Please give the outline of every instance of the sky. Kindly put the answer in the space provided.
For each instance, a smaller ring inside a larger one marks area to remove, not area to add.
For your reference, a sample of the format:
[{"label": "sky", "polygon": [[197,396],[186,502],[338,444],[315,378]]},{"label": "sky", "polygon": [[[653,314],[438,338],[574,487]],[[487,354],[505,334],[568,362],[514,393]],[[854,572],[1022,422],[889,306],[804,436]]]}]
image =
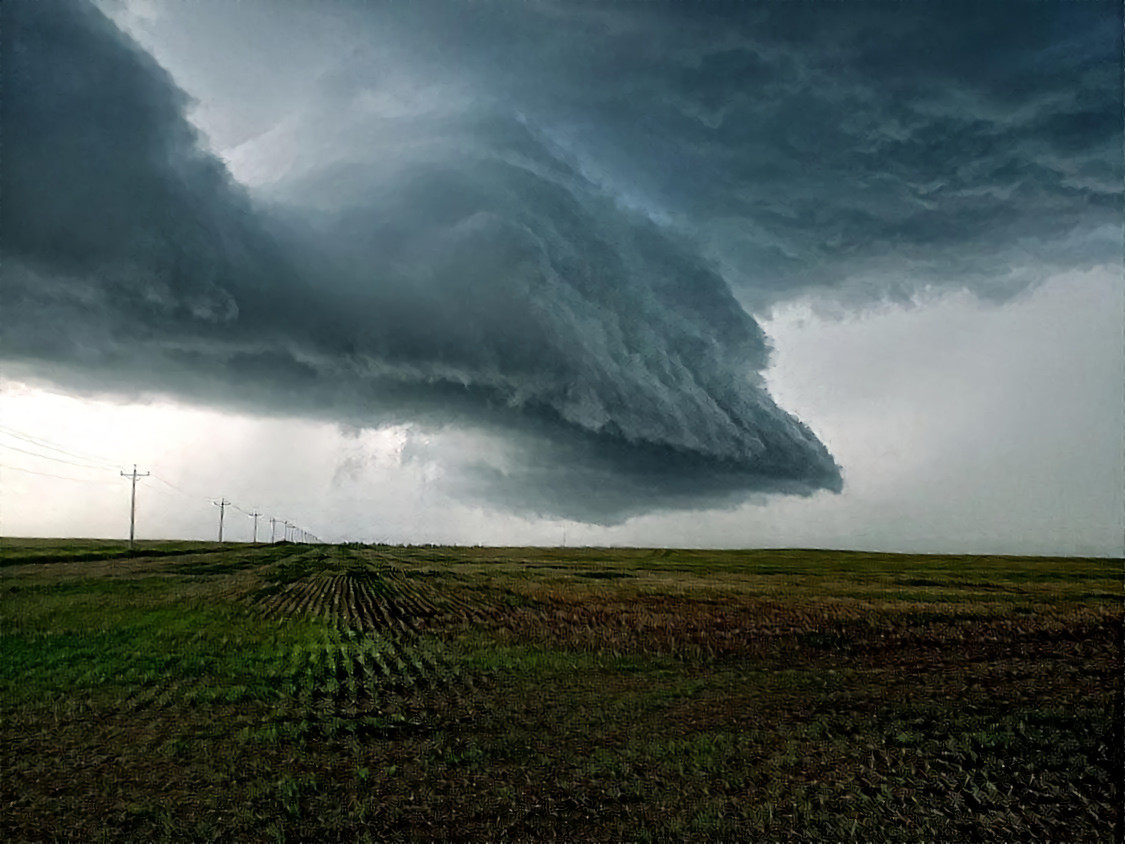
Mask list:
[{"label": "sky", "polygon": [[119,536],[128,529],[129,472],[136,463],[138,537],[214,537],[222,498],[226,539],[266,538],[275,517],[329,540],[500,544],[867,548],[886,551],[1121,555],[1125,525],[1125,315],[1122,279],[1121,5],[1101,2],[833,3],[343,2],[105,0],[5,4],[0,59],[4,145],[0,319],[0,530],[4,535]]}]

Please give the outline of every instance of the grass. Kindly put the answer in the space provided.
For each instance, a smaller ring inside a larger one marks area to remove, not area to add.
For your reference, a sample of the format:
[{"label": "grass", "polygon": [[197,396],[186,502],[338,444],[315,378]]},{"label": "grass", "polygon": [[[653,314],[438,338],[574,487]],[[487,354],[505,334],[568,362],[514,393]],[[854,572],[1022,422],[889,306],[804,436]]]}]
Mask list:
[{"label": "grass", "polygon": [[140,555],[149,556],[178,556],[194,552],[221,551],[228,546],[205,542],[172,540],[149,540],[136,542],[134,549],[130,550],[128,542],[119,540],[79,539],[58,540],[52,539],[17,539],[1,538],[0,543],[0,567],[30,563],[73,562],[117,559]]},{"label": "grass", "polygon": [[0,833],[6,840],[564,840],[1099,841],[1121,829],[1121,560],[886,555],[821,551],[707,551],[145,543],[133,556],[118,542],[4,540],[0,547],[0,730],[3,736]]}]

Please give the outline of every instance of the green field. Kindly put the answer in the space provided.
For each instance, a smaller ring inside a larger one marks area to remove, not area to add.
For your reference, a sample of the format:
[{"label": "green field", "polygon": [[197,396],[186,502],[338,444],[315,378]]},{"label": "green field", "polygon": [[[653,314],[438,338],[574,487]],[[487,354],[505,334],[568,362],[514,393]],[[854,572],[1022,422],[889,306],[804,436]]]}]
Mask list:
[{"label": "green field", "polygon": [[712,551],[139,543],[135,555],[115,542],[5,539],[0,544],[0,709],[2,738],[0,837],[7,840],[892,841],[1106,841],[1122,823],[1122,564],[1121,560],[892,555],[825,551]]}]

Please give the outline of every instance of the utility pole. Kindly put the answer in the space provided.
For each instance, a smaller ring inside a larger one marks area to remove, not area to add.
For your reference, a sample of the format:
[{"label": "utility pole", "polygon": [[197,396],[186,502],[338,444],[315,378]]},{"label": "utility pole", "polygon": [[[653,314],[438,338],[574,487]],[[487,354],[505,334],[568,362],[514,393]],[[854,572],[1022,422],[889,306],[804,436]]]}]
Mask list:
[{"label": "utility pole", "polygon": [[134,548],[135,528],[135,501],[136,483],[139,477],[149,477],[149,471],[138,475],[136,464],[134,464],[132,473],[120,472],[121,476],[131,479],[131,496],[130,519],[129,548],[131,552]]},{"label": "utility pole", "polygon": [[284,532],[285,541],[289,541],[290,537],[290,528],[296,527],[287,521],[284,521],[285,534]]},{"label": "utility pole", "polygon": [[219,502],[212,502],[220,508],[220,514],[218,536],[218,540],[221,544],[223,541],[223,525],[225,509],[225,506],[232,504],[224,498],[221,498]]},{"label": "utility pole", "polygon": [[270,518],[271,530],[271,538],[270,542],[272,545],[275,541],[275,532],[276,524],[278,521],[275,516]]},{"label": "utility pole", "polygon": [[261,514],[256,510],[251,513],[247,515],[253,519],[253,543],[256,544],[257,542],[257,533],[258,519]]}]

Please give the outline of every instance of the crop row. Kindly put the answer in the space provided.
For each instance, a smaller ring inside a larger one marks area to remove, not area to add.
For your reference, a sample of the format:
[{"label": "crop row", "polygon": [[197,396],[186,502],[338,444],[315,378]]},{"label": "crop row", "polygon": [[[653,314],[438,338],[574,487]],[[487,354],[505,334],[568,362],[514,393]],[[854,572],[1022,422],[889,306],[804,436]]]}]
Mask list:
[{"label": "crop row", "polygon": [[127,711],[172,709],[185,705],[195,707],[226,703],[234,704],[255,700],[272,705],[280,716],[318,717],[384,710],[385,706],[420,693],[445,692],[459,697],[473,685],[435,641],[399,631],[363,633],[326,627],[318,637],[248,663],[245,669],[233,675],[219,667],[213,670],[187,659],[170,659],[160,674],[145,678],[119,703]]},{"label": "crop row", "polygon": [[322,618],[341,628],[365,631],[385,630],[418,631],[427,622],[438,619],[453,621],[483,620],[491,608],[475,605],[455,594],[443,594],[430,584],[388,569],[379,571],[319,572],[292,582],[259,600],[256,607],[266,616],[303,615]]}]

